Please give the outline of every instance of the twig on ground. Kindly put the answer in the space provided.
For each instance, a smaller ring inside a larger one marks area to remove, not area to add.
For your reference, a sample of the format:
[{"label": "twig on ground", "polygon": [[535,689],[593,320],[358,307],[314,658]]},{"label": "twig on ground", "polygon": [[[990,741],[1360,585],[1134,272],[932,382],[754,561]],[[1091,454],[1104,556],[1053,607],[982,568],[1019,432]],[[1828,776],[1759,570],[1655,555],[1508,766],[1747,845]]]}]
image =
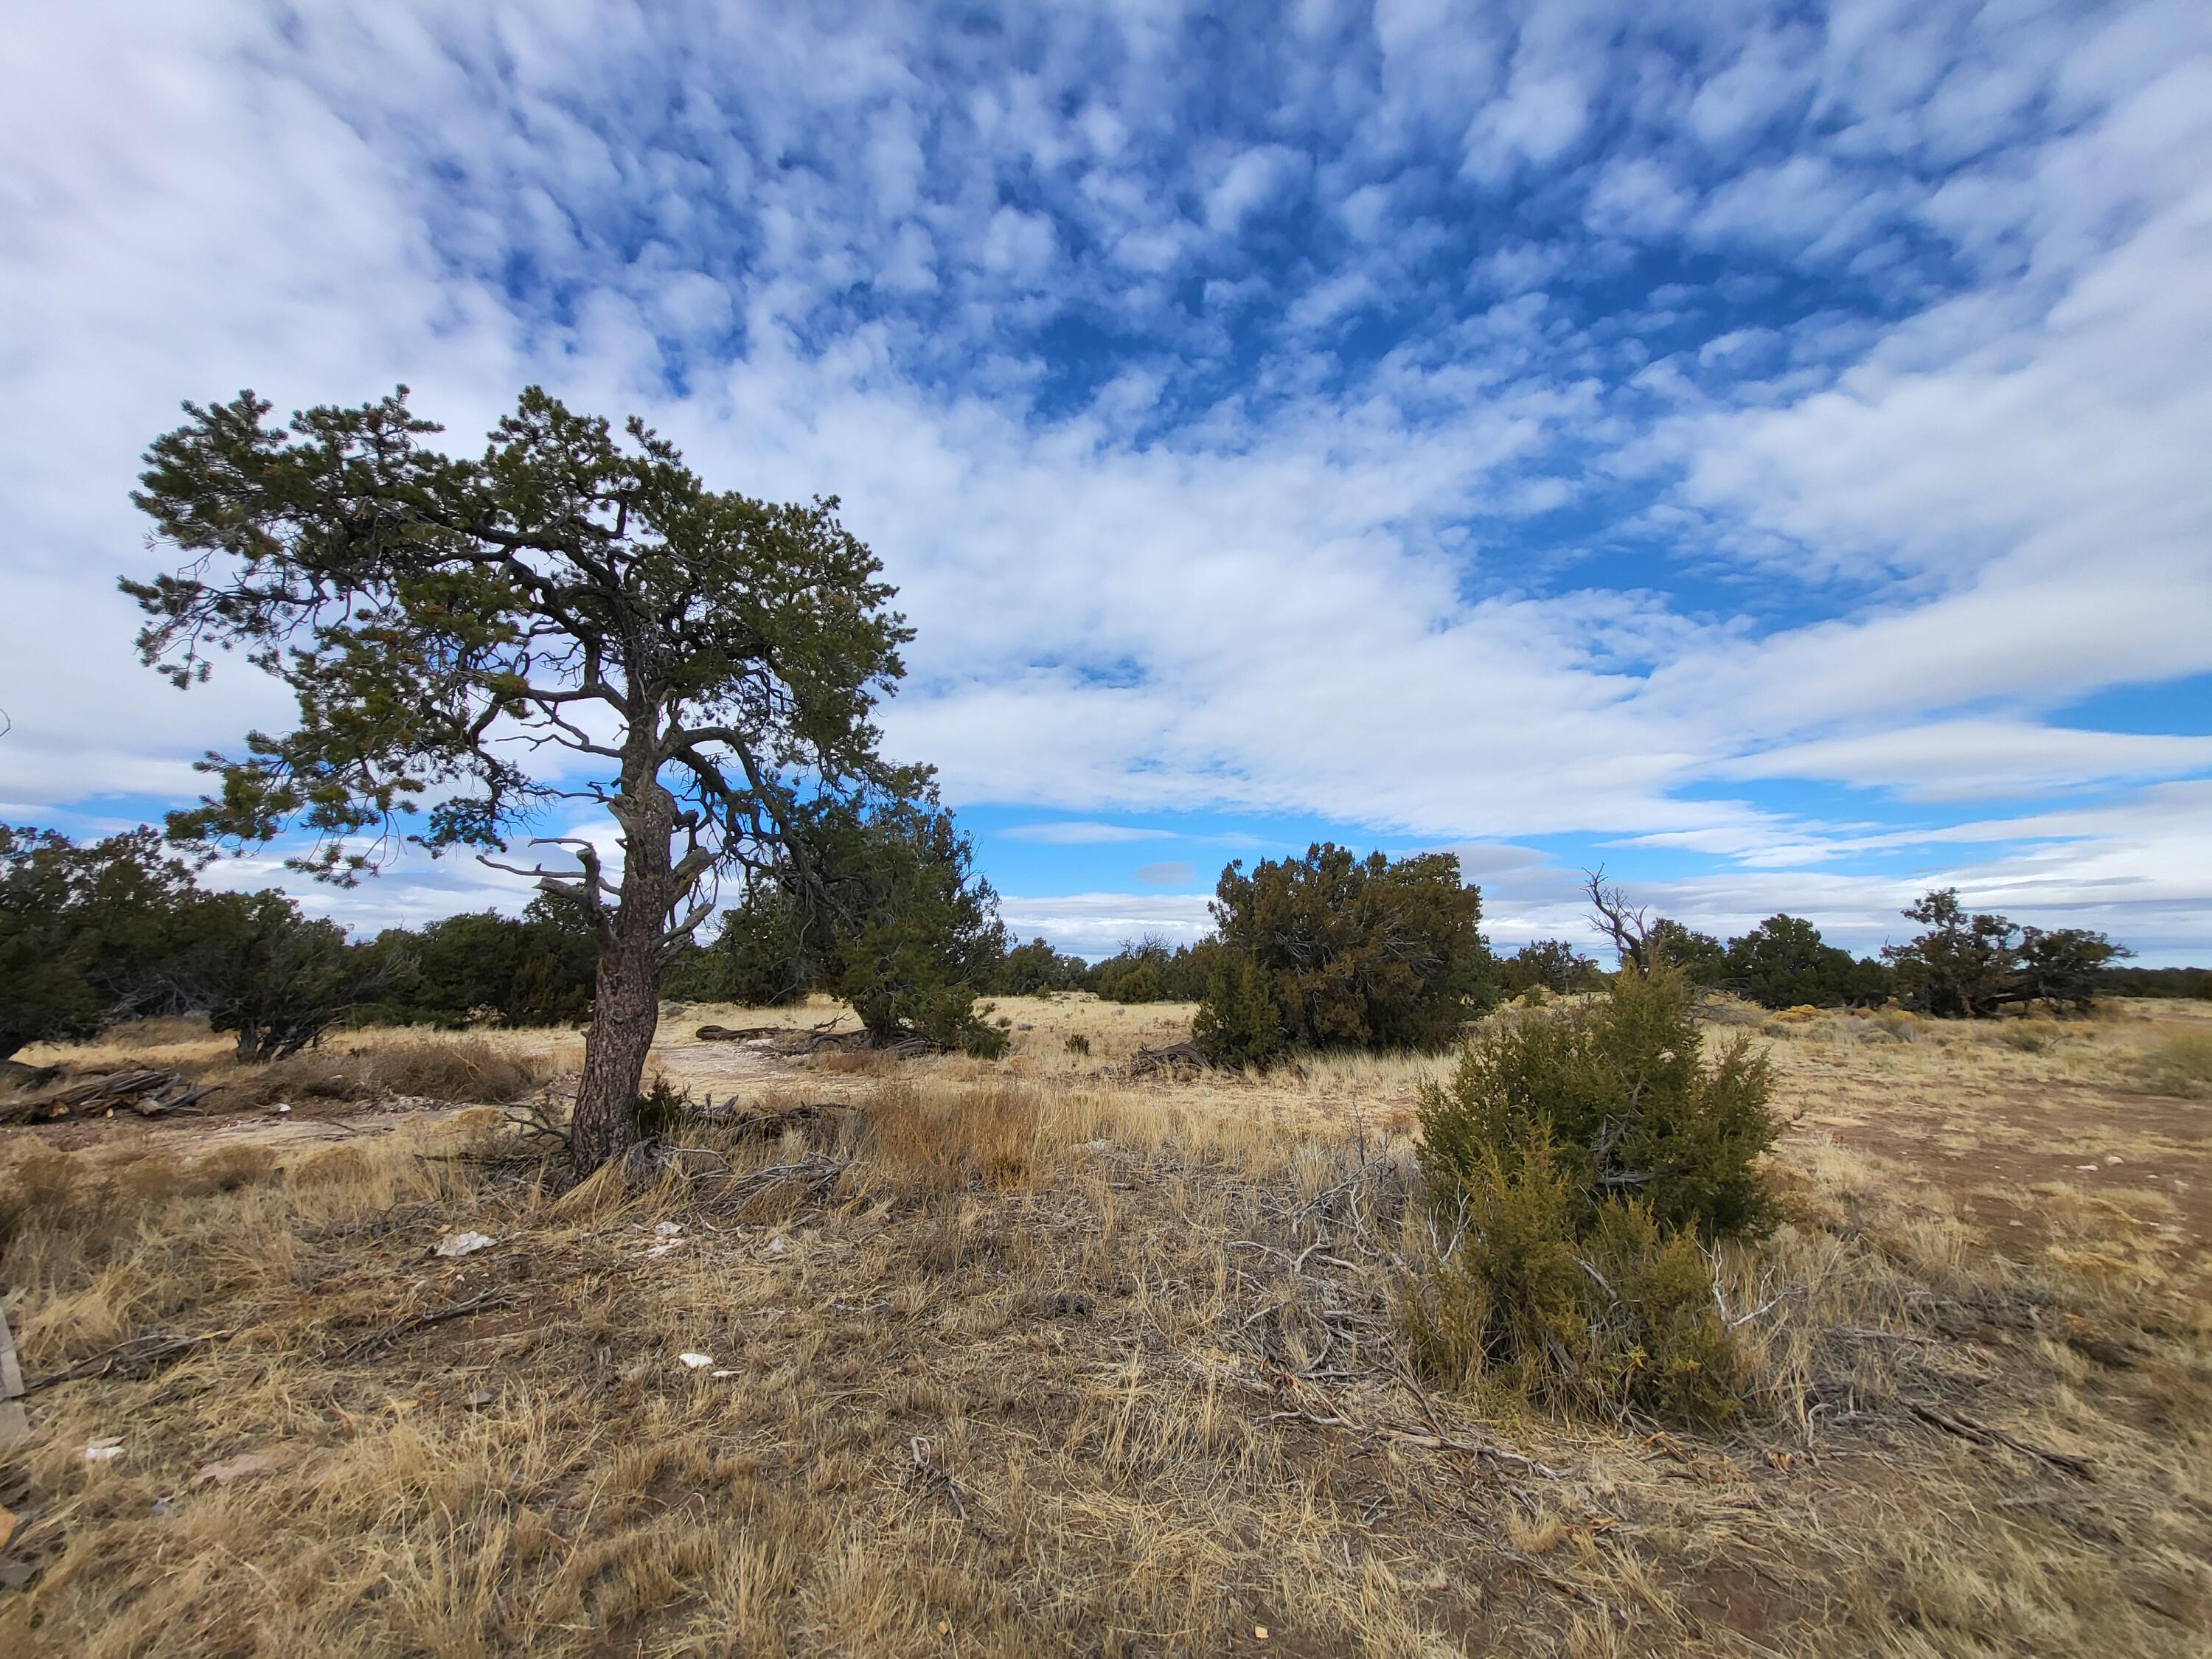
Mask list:
[{"label": "twig on ground", "polygon": [[26,1380],[21,1392],[26,1395],[60,1383],[113,1375],[126,1378],[143,1377],[161,1363],[200,1345],[228,1338],[234,1332],[223,1331],[180,1337],[154,1335],[135,1338],[70,1368]]},{"label": "twig on ground", "polygon": [[[1005,1534],[998,1528],[971,1515],[966,1500],[975,1494],[965,1492],[961,1484],[950,1472],[934,1463],[931,1441],[926,1437],[915,1436],[909,1438],[909,1450],[912,1466],[908,1477],[908,1483],[938,1486],[943,1490],[962,1522],[973,1527],[993,1542],[1004,1542]],[[977,1508],[984,1507],[978,1497]]]},{"label": "twig on ground", "polygon": [[513,1305],[515,1297],[503,1291],[486,1291],[469,1299],[431,1312],[405,1318],[368,1337],[357,1340],[341,1352],[340,1358],[349,1360],[362,1358],[413,1332],[483,1311]]}]

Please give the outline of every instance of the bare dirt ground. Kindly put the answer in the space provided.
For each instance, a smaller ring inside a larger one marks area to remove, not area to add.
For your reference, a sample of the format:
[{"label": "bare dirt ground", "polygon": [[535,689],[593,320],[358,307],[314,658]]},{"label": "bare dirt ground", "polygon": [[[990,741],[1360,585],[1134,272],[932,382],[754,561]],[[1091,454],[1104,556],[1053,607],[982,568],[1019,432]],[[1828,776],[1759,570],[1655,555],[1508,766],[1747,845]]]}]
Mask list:
[{"label": "bare dirt ground", "polygon": [[37,1060],[182,1066],[231,1084],[204,1118],[41,1123],[0,1129],[0,1276],[30,1388],[31,1438],[0,1455],[0,1653],[762,1654],[2201,1654],[2212,1633],[2212,1329],[2205,1296],[2212,1096],[2188,1068],[2211,1009],[2139,1003],[2096,1022],[1936,1028],[1829,1015],[1748,1024],[1776,1063],[1790,1225],[1723,1264],[1727,1306],[1751,1311],[1752,1403],[1722,1432],[1547,1417],[1488,1390],[1445,1397],[1404,1369],[1396,1286],[1420,1245],[1408,1139],[1418,1091],[1449,1059],[1328,1059],[1266,1077],[1130,1078],[1133,1052],[1187,1035],[1188,1008],[1008,1000],[1017,1044],[1006,1062],[781,1057],[691,1035],[703,1023],[815,1024],[836,1011],[689,1009],[665,1020],[656,1066],[704,1106],[799,1113],[765,1136],[717,1115],[682,1127],[686,1152],[648,1189],[550,1195],[497,1097],[558,1097],[574,1035],[362,1033],[273,1073],[234,1074],[208,1037],[178,1029]]}]

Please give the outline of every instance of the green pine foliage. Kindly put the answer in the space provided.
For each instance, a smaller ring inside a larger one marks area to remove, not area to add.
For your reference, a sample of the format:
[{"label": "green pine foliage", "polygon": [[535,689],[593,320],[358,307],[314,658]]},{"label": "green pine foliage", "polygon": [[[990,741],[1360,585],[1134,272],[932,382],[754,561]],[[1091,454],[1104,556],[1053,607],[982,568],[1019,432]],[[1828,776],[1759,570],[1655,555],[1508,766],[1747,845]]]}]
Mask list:
[{"label": "green pine foliage", "polygon": [[1436,1234],[1448,1241],[1407,1289],[1407,1316],[1417,1351],[1434,1371],[1458,1382],[1483,1378],[1559,1402],[1632,1407],[1704,1421],[1727,1416],[1737,1395],[1741,1365],[1712,1295],[1706,1244],[1771,1230],[1777,1209],[1759,1161],[1774,1139],[1768,1068],[1741,1036],[1709,1064],[1689,1014],[1690,988],[1680,971],[1661,963],[1648,972],[1624,969],[1607,997],[1590,1006],[1492,1021],[1475,1036],[1451,1082],[1423,1091],[1421,1160]]},{"label": "green pine foliage", "polygon": [[453,1030],[474,1024],[529,1027],[573,1024],[589,1018],[593,990],[598,947],[582,908],[558,894],[537,895],[519,919],[487,911],[453,916],[415,929],[386,929],[364,949],[375,968],[375,998],[356,1012],[356,1024],[423,1024]]},{"label": "green pine foliage", "polygon": [[731,1003],[747,1007],[779,1007],[799,1002],[814,988],[818,970],[809,962],[804,934],[804,912],[796,896],[785,885],[763,874],[748,877],[740,901],[724,914],[719,934],[680,989],[672,984],[669,990],[690,1000]]},{"label": "green pine foliage", "polygon": [[1658,958],[1680,969],[1692,987],[1707,988],[1719,985],[1727,979],[1727,947],[1716,937],[1662,916],[1652,924],[1645,941],[1646,948]]},{"label": "green pine foliage", "polygon": [[1083,988],[1089,975],[1088,964],[1079,957],[1056,951],[1046,939],[1036,937],[1026,944],[1010,948],[994,973],[989,988],[994,994],[1014,996],[1042,996]]},{"label": "green pine foliage", "polygon": [[191,945],[201,900],[191,866],[170,855],[156,832],[144,827],[80,846],[56,831],[0,825],[0,1060],[29,1043],[89,1037],[114,1020],[146,1013],[179,1012],[191,1003],[181,983],[179,959]]},{"label": "green pine foliage", "polygon": [[1148,935],[1140,940],[1125,943],[1115,955],[1103,960],[1089,971],[1088,984],[1103,1000],[1129,1004],[1157,1002],[1196,1002],[1205,995],[1223,955],[1220,942],[1212,938],[1172,947],[1158,935]]},{"label": "green pine foliage", "polygon": [[214,1030],[234,1035],[238,1058],[249,1063],[282,1059],[301,1051],[349,1012],[366,986],[364,953],[349,945],[342,927],[329,920],[307,917],[285,895],[270,890],[258,893],[205,895],[199,933],[189,957]]},{"label": "green pine foliage", "polygon": [[1140,954],[1125,961],[1112,961],[1103,966],[1098,976],[1099,994],[1103,1000],[1129,1005],[1152,1004],[1167,1000],[1159,963]]},{"label": "green pine foliage", "polygon": [[822,902],[810,906],[805,884],[786,890],[802,908],[799,927],[807,979],[850,1002],[876,1046],[886,1046],[915,1037],[983,1058],[995,1058],[1008,1047],[1010,1021],[989,1019],[977,1001],[1006,955],[1006,936],[990,883],[974,873],[972,841],[933,799],[884,798],[860,809],[833,803],[817,815],[803,839]]},{"label": "green pine foliage", "polygon": [[[1362,860],[1334,844],[1318,843],[1303,857],[1262,861],[1247,876],[1240,860],[1224,869],[1214,904],[1220,968],[1252,967],[1279,1016],[1284,1047],[1437,1049],[1449,1045],[1468,1019],[1494,1001],[1494,963],[1480,930],[1480,890],[1462,883],[1455,854],[1422,854],[1393,861],[1379,852]],[[1202,1014],[1214,1041],[1225,1042],[1227,1031],[1253,1031],[1260,994],[1241,972],[1209,973]],[[1244,1012],[1216,1002],[1215,989],[1248,1004]]]},{"label": "green pine foliage", "polygon": [[1881,1004],[1893,991],[1893,975],[1883,962],[1855,958],[1848,951],[1826,944],[1817,927],[1808,920],[1783,914],[1767,919],[1748,933],[1729,941],[1723,981],[1763,1006],[1779,1009],[1807,1005],[1820,1006],[1863,1006]]}]

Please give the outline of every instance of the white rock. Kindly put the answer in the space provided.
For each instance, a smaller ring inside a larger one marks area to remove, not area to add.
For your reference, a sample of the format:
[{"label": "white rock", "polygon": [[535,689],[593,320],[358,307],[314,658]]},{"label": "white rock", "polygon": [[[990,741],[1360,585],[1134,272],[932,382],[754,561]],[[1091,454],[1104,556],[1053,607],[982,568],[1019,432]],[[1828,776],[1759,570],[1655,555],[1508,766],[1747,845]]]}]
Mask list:
[{"label": "white rock", "polygon": [[710,1366],[714,1364],[713,1356],[701,1352],[688,1352],[678,1354],[679,1360],[688,1368],[695,1370]]},{"label": "white rock", "polygon": [[437,1256],[448,1258],[464,1256],[493,1246],[497,1241],[491,1237],[476,1231],[465,1231],[450,1235],[441,1240],[435,1249]]},{"label": "white rock", "polygon": [[662,1221],[657,1224],[653,1230],[658,1236],[665,1238],[672,1238],[681,1235],[684,1230],[681,1224],[670,1221]]}]

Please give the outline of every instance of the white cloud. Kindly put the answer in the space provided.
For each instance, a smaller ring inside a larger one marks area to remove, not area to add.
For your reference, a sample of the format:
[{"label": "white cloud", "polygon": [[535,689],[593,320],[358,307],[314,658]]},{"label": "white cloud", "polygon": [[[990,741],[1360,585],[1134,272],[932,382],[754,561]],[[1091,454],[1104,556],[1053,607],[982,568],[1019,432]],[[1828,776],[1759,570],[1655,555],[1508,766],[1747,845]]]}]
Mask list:
[{"label": "white cloud", "polygon": [[[112,574],[153,567],[125,497],[142,446],[194,398],[252,383],[285,405],[367,397],[404,378],[465,451],[525,380],[662,427],[713,481],[781,498],[830,490],[888,562],[921,635],[887,726],[901,751],[939,762],[950,797],[1096,816],[1036,839],[1164,839],[1109,822],[1116,813],[1220,807],[1327,817],[1435,841],[1586,833],[1708,849],[1712,915],[1800,880],[1840,918],[1893,904],[1896,879],[1836,869],[1865,838],[1692,787],[1719,781],[1837,781],[1907,797],[2064,791],[2202,771],[2203,740],[2051,730],[2046,712],[2090,690],[2212,670],[2212,88],[2202,10],[2148,5],[2109,19],[1838,15],[1820,34],[1712,25],[1695,45],[1703,77],[1655,78],[1635,15],[1503,20],[1410,3],[1305,21],[1340,46],[1293,71],[1259,126],[1192,142],[1182,126],[1215,100],[1171,14],[1019,18],[1006,64],[945,64],[925,12],[884,7],[827,32],[804,9],[541,10],[492,19],[467,7],[325,8],[278,29],[260,14],[82,5],[11,17],[0,63],[0,259],[10,647],[0,655],[0,792],[20,814],[96,794],[191,794],[190,759],[285,711],[243,672],[178,696],[134,663]],[[2130,828],[2138,803],[2029,855],[1993,849],[1973,878],[2075,903],[2135,883],[2190,916],[2208,877],[2153,878],[2195,843]],[[1731,266],[1727,281],[1594,318],[1591,295],[1627,268],[1620,236],[1675,242]],[[1792,320],[1773,271],[1859,269],[1880,302]],[[1313,244],[1267,263],[1247,240],[1317,200]],[[1551,512],[1589,526],[1584,545],[1528,555],[1522,521]],[[1672,538],[1716,584],[1679,597],[1652,542]],[[1547,228],[1492,206],[1516,179],[1567,216]],[[1347,323],[1389,318],[1405,335],[1370,360]],[[1135,341],[1101,368],[1050,328],[1073,319],[1073,338]],[[1608,491],[1649,483],[1666,493],[1638,516],[1611,517]],[[1580,553],[1604,561],[1604,588],[1573,589]],[[1160,900],[1090,896],[1109,910],[1154,917]]]},{"label": "white cloud", "polygon": [[1980,720],[1949,721],[1811,740],[1733,759],[1713,769],[1717,775],[1736,778],[1811,778],[1893,790],[1909,800],[1954,800],[1995,795],[2037,796],[2098,783],[2190,774],[2212,768],[2212,738],[2180,738],[2081,730],[2013,721]]},{"label": "white cloud", "polygon": [[1283,145],[1265,145],[1243,150],[1229,160],[1218,182],[1206,195],[1206,216],[1210,226],[1216,229],[1235,229],[1247,216],[1263,207],[1296,184],[1307,170],[1307,157]]},{"label": "white cloud", "polygon": [[1192,943],[1211,931],[1213,926],[1206,895],[1088,893],[1045,897],[1001,895],[1000,913],[1010,933],[1018,938],[1047,937],[1060,949],[1092,957],[1113,954],[1125,945],[1154,934],[1174,945]]},{"label": "white cloud", "polygon": [[1172,832],[1156,829],[1085,821],[1066,821],[1015,825],[1000,832],[1010,839],[1052,845],[1080,845],[1103,844],[1173,838]]}]

